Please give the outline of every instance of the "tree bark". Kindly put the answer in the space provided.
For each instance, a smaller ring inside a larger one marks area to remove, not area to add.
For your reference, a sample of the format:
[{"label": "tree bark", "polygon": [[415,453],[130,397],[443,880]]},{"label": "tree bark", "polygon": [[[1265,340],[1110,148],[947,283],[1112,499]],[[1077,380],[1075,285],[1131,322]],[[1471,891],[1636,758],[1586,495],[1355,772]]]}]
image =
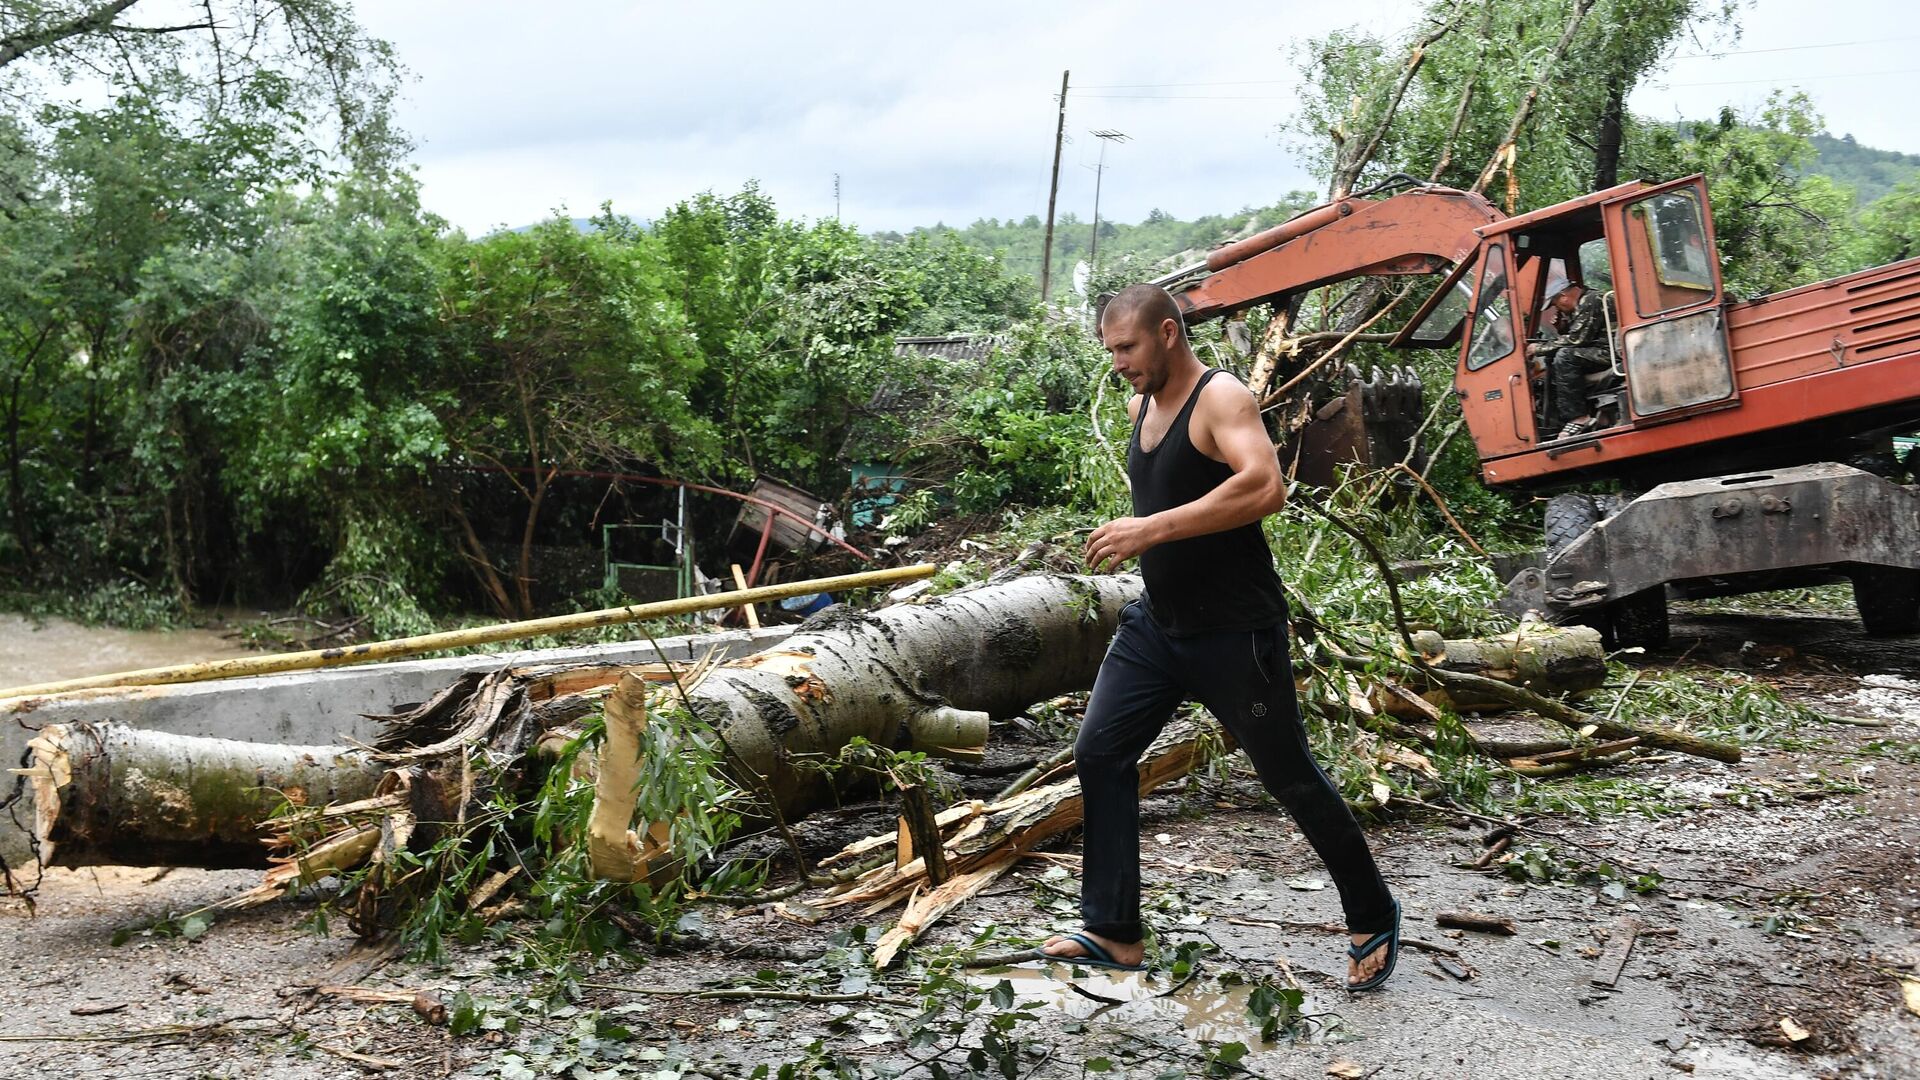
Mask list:
[{"label": "tree bark", "polygon": [[118,15],[135,4],[139,0],[110,0],[89,11],[85,12],[63,23],[29,29],[0,40],[0,68],[37,50],[55,45],[65,40],[108,29]]},{"label": "tree bark", "polygon": [[776,649],[727,664],[709,675],[693,694],[692,709],[722,734],[741,761],[763,775],[779,798],[781,812],[792,818],[823,804],[832,793],[819,771],[795,768],[795,757],[831,755],[857,735],[882,746],[928,739],[932,733],[951,730],[956,738],[979,732],[987,719],[1014,716],[1034,703],[1091,685],[1117,623],[1121,606],[1142,594],[1139,579],[1131,576],[1046,576],[1032,576],[952,595],[927,605],[902,605],[867,613],[838,607],[822,612]]},{"label": "tree bark", "polygon": [[170,734],[112,723],[96,724],[49,725],[28,744],[32,756],[26,770],[35,800],[34,830],[44,865],[75,866],[116,864],[215,867],[267,867],[268,853],[261,827],[282,804],[318,806],[367,798],[385,772],[384,766],[366,753],[344,746],[272,745]]},{"label": "tree bark", "polygon": [[[1476,675],[1554,695],[1577,694],[1600,688],[1607,675],[1605,656],[1599,632],[1587,626],[1561,627],[1529,622],[1513,632],[1491,638],[1445,640],[1429,630],[1413,634],[1415,644],[1434,666],[1446,671]],[[1434,691],[1429,701],[1441,696],[1458,712],[1510,709],[1509,699],[1476,692],[1463,685]]]},{"label": "tree bark", "polygon": [[1595,170],[1593,190],[1598,191],[1613,187],[1618,183],[1618,169],[1622,149],[1626,86],[1624,78],[1616,73],[1609,76],[1606,101],[1603,106],[1595,146]]}]

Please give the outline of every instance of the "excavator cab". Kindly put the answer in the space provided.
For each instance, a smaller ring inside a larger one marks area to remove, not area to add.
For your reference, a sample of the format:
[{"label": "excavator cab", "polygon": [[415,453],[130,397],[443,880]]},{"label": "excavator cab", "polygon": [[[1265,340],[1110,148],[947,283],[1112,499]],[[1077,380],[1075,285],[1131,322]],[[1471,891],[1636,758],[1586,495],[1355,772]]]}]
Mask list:
[{"label": "excavator cab", "polygon": [[[1535,476],[1584,469],[1595,455],[1577,453],[1619,433],[1688,414],[1738,403],[1722,310],[1722,290],[1703,178],[1695,176],[1659,186],[1632,183],[1478,228],[1478,257],[1461,261],[1394,342],[1401,347],[1460,347],[1455,387],[1490,479],[1498,477],[1497,460],[1545,450],[1547,460],[1527,470]],[[1552,297],[1571,282],[1599,294],[1605,328],[1578,350],[1582,399],[1568,408],[1552,409],[1548,349],[1529,359],[1527,344],[1558,340]],[[1556,411],[1593,417],[1590,429],[1567,437],[1550,418]]]}]

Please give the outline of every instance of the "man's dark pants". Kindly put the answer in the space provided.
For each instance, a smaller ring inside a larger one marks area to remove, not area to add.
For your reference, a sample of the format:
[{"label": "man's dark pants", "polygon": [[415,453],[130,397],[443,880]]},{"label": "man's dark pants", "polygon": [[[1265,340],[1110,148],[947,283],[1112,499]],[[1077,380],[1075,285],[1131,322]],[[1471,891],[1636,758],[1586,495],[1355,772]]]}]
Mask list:
[{"label": "man's dark pants", "polygon": [[1197,700],[1219,719],[1251,760],[1264,785],[1289,812],[1329,870],[1340,895],[1350,933],[1377,933],[1393,927],[1393,902],[1352,813],[1311,756],[1297,706],[1284,619],[1271,628],[1173,637],[1163,632],[1139,600],[1127,605],[1097,678],[1074,752],[1085,805],[1082,912],[1087,930],[1120,943],[1140,941],[1138,761],[1182,701]]},{"label": "man's dark pants", "polygon": [[1551,384],[1550,399],[1553,408],[1541,439],[1553,439],[1569,423],[1587,416],[1589,412],[1589,399],[1586,384],[1586,376],[1609,368],[1610,361],[1605,351],[1581,347],[1562,347],[1552,352],[1547,364]]}]

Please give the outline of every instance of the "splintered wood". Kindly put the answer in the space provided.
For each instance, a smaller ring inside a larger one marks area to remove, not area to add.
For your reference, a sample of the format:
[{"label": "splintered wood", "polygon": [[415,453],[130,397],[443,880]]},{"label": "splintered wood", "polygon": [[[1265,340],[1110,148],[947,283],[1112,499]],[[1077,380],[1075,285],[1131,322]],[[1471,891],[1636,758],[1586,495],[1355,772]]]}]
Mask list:
[{"label": "splintered wood", "polygon": [[[924,858],[915,857],[899,865],[887,863],[833,889],[810,906],[823,909],[861,904],[863,917],[908,902],[907,910],[881,938],[873,956],[876,967],[889,967],[901,950],[941,917],[985,889],[1034,848],[1080,824],[1084,813],[1078,778],[1028,790],[992,805],[974,802],[951,808],[936,816],[952,878],[929,890]],[[1143,795],[1194,770],[1221,744],[1218,736],[1191,723],[1170,724],[1140,763],[1140,791]],[[899,842],[899,833],[891,832],[862,839],[822,861],[822,868],[854,864]]]},{"label": "splintered wood", "polygon": [[644,683],[623,679],[605,705],[605,740],[599,753],[594,798],[588,826],[588,856],[595,877],[615,881],[635,881],[646,877],[649,863],[667,849],[664,836],[670,832],[666,823],[651,823],[640,834],[631,829],[638,799],[641,739],[647,720],[646,689]]}]

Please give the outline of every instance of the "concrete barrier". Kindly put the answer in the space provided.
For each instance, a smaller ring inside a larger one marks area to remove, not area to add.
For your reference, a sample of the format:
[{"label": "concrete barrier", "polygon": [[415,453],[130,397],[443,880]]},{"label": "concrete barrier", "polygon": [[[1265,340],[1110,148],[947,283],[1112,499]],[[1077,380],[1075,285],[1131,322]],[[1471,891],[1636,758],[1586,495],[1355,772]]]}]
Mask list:
[{"label": "concrete barrier", "polygon": [[[46,699],[11,699],[0,703],[0,763],[18,765],[33,731],[49,723],[116,721],[133,726],[181,734],[283,744],[335,744],[351,739],[370,743],[380,732],[367,716],[399,712],[423,702],[467,672],[556,663],[646,663],[661,660],[689,662],[716,648],[728,659],[771,647],[792,634],[792,625],[660,639],[658,651],[646,640],[583,647],[523,650],[374,664],[207,682],[85,691]],[[30,855],[24,825],[31,820],[31,797],[23,792],[0,818],[0,855],[16,866]],[[10,782],[0,789],[11,794],[16,788]]]}]

